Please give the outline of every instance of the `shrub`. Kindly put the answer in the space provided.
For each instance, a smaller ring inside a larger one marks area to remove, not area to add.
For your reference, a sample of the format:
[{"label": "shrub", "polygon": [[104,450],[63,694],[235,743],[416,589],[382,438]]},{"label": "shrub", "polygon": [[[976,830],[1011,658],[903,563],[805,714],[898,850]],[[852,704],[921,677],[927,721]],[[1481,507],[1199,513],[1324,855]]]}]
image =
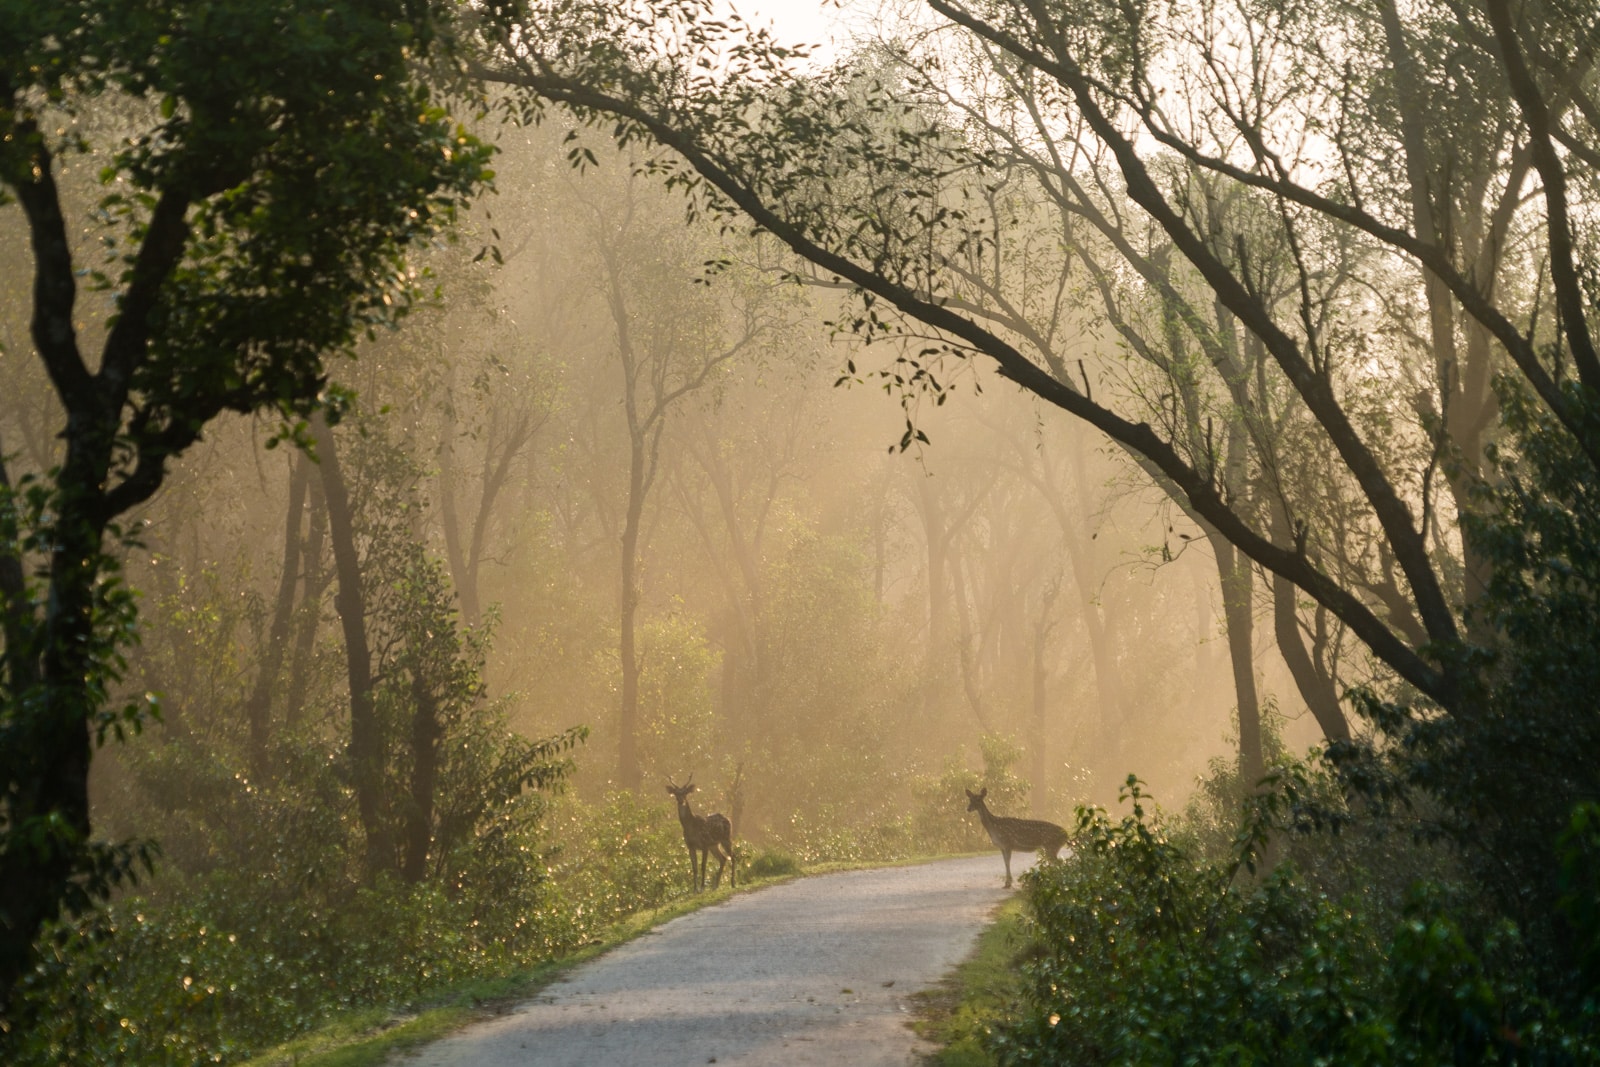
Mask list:
[{"label": "shrub", "polygon": [[810,813],[795,811],[777,838],[781,846],[803,863],[890,861],[906,858],[914,852],[909,820],[890,806],[867,809],[849,805],[826,805]]},{"label": "shrub", "polygon": [[991,847],[977,816],[968,812],[966,790],[989,789],[988,801],[992,810],[1002,814],[1020,814],[1026,803],[1031,786],[1012,772],[1011,768],[1022,755],[1022,749],[1010,739],[997,735],[986,735],[979,741],[984,770],[980,772],[970,770],[957,758],[948,758],[939,776],[921,776],[914,781],[912,788],[916,806],[912,821],[912,832],[917,851],[927,853],[970,852]]},{"label": "shrub", "polygon": [[799,874],[801,870],[800,862],[789,853],[780,850],[764,849],[750,858],[742,867],[742,874],[752,879],[780,877]]},{"label": "shrub", "polygon": [[[1417,883],[1396,914],[1382,896],[1352,892],[1335,898],[1291,860],[1256,878],[1244,862],[1263,835],[1247,821],[1235,857],[1220,862],[1199,857],[1130,777],[1124,796],[1132,811],[1116,823],[1100,809],[1079,809],[1080,853],[1067,863],[1042,867],[1024,876],[1035,948],[1025,970],[1025,998],[1017,1017],[993,1036],[993,1050],[1004,1064],[1305,1064],[1592,1063],[1600,1060],[1590,1020],[1561,1020],[1538,995],[1525,946],[1515,926],[1481,918],[1472,896],[1453,886]],[[1283,792],[1263,809],[1282,811],[1291,805]]]},{"label": "shrub", "polygon": [[622,791],[609,794],[592,806],[572,797],[564,798],[550,825],[549,873],[570,930],[569,944],[580,944],[618,920],[645,909],[657,907],[690,891],[689,860],[673,805]]}]

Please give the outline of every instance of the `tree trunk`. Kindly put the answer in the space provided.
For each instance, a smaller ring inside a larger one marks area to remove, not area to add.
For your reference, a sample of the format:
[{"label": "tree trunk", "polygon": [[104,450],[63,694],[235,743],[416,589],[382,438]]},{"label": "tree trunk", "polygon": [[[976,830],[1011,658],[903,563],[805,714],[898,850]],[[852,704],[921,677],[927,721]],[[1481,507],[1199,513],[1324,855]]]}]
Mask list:
[{"label": "tree trunk", "polygon": [[[1281,576],[1274,574],[1272,580],[1274,611],[1274,630],[1277,645],[1303,699],[1320,726],[1328,742],[1348,741],[1351,736],[1348,722],[1340,706],[1334,680],[1325,673],[1304,646],[1298,621],[1297,592],[1293,584]],[[1289,543],[1289,532],[1281,504],[1273,506],[1274,538],[1281,543]]]},{"label": "tree trunk", "polygon": [[1029,740],[1033,769],[1032,775],[1031,808],[1035,817],[1044,817],[1048,812],[1048,777],[1049,765],[1046,739],[1048,723],[1048,673],[1046,662],[1048,638],[1055,625],[1050,615],[1060,591],[1061,581],[1059,574],[1043,591],[1038,613],[1034,620],[1032,658],[1032,727]]},{"label": "tree trunk", "polygon": [[13,641],[12,622],[21,623],[30,608],[15,565],[0,567],[7,596],[7,643],[3,653],[9,694],[13,702],[4,759],[28,762],[30,773],[13,775],[13,792],[6,799],[6,819],[11,836],[26,827],[33,829],[32,847],[0,852],[0,1015],[32,959],[33,942],[44,925],[59,916],[82,865],[91,830],[88,781],[98,703],[94,683],[103,673],[96,664],[95,612],[102,569],[106,501],[96,488],[105,481],[111,447],[109,432],[99,433],[82,417],[69,418],[67,456],[57,480],[60,490],[50,543],[48,596],[38,637]]},{"label": "tree trunk", "polygon": [[274,610],[257,678],[246,704],[246,716],[249,729],[249,763],[252,776],[261,779],[266,769],[271,720],[272,696],[279,684],[294,604],[294,591],[300,572],[301,526],[309,477],[305,456],[296,456],[292,462],[288,508],[286,519],[282,568]]},{"label": "tree trunk", "polygon": [[343,630],[350,701],[350,737],[347,750],[360,823],[365,841],[365,867],[368,878],[395,866],[394,850],[381,818],[382,761],[381,738],[374,702],[371,652],[367,641],[364,594],[354,529],[354,518],[331,430],[319,413],[310,423],[317,450],[333,549],[337,587],[335,604]]},{"label": "tree trunk", "polygon": [[285,716],[286,730],[297,729],[304,717],[306,695],[322,609],[322,599],[331,578],[323,567],[323,554],[327,537],[328,516],[320,478],[309,480],[308,506],[310,513],[309,530],[303,555],[304,573],[294,645],[287,685]]},{"label": "tree trunk", "polygon": [[948,557],[958,624],[957,641],[957,656],[964,695],[977,723],[984,734],[994,734],[985,705],[973,645],[976,639],[973,629],[967,593],[967,582],[959,552],[951,551]]},{"label": "tree trunk", "polygon": [[405,822],[405,850],[401,874],[408,883],[417,884],[426,877],[433,832],[434,797],[438,770],[438,744],[441,733],[437,700],[418,664],[412,673],[411,686],[414,708],[411,737],[412,761],[411,795]]},{"label": "tree trunk", "polygon": [[1206,532],[1216,557],[1224,605],[1225,626],[1237,702],[1239,726],[1239,768],[1241,781],[1245,789],[1253,791],[1265,774],[1262,744],[1260,708],[1253,663],[1253,573],[1249,563],[1228,541],[1207,527]]},{"label": "tree trunk", "polygon": [[630,452],[630,475],[628,504],[622,537],[619,653],[621,662],[621,699],[619,712],[618,783],[621,788],[637,791],[643,783],[637,748],[638,711],[640,667],[636,645],[636,622],[640,596],[638,573],[638,543],[644,499],[644,441],[635,433]]},{"label": "tree trunk", "polygon": [[446,557],[457,593],[462,615],[467,624],[475,626],[479,619],[479,607],[474,569],[470,566],[462,532],[457,497],[459,478],[454,455],[455,424],[452,405],[447,404],[442,442],[438,453],[439,471],[438,481],[441,525],[445,543]]},{"label": "tree trunk", "polygon": [[917,510],[923,524],[925,538],[928,610],[928,634],[921,690],[923,720],[931,724],[938,713],[942,680],[948,676],[945,667],[950,650],[947,586],[948,560],[948,539],[940,500],[928,477],[923,476],[917,483]]},{"label": "tree trunk", "polygon": [[[1062,534],[1090,646],[1100,718],[1096,744],[1106,758],[1119,751],[1119,733],[1126,724],[1127,714],[1116,644],[1115,617],[1100,595],[1103,568],[1098,567],[1093,548],[1095,540],[1087,522],[1088,506],[1080,506],[1075,513],[1069,513],[1060,489],[1050,477],[1048,500]],[[1068,449],[1079,500],[1088,501],[1088,476],[1080,449]]]}]

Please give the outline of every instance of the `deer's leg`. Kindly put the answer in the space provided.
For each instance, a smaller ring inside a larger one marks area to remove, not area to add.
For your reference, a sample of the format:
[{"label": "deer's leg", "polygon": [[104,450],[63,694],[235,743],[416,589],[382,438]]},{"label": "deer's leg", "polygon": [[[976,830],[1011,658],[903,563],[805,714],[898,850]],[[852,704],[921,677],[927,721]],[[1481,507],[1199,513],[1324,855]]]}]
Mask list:
[{"label": "deer's leg", "polygon": [[715,890],[720,884],[720,880],[727,865],[727,859],[720,844],[713,844],[713,850],[717,855],[719,859],[719,868],[712,880],[712,889]]},{"label": "deer's leg", "polygon": [[1011,849],[1002,849],[1006,873],[1005,882],[1005,887],[1009,889],[1012,885],[1012,876],[1010,870]]},{"label": "deer's leg", "polygon": [[687,846],[688,852],[691,863],[691,892],[696,891],[697,871],[697,860],[695,850],[692,846]]}]

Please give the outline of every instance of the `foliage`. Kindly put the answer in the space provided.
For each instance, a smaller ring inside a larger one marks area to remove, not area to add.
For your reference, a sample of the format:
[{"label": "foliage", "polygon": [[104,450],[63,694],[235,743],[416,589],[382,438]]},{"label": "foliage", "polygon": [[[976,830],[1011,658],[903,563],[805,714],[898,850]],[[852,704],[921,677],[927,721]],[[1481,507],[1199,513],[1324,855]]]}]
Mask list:
[{"label": "foliage", "polygon": [[[1600,768],[1587,755],[1600,747],[1600,721],[1592,697],[1600,683],[1600,542],[1600,483],[1588,458],[1554,418],[1509,380],[1500,383],[1507,437],[1489,451],[1498,479],[1479,488],[1480,509],[1462,519],[1464,535],[1494,566],[1488,588],[1472,612],[1496,637],[1494,646],[1473,656],[1483,682],[1458,714],[1442,715],[1427,701],[1383,701],[1369,691],[1357,706],[1374,727],[1372,739],[1334,748],[1332,754],[1346,781],[1380,810],[1420,803],[1431,816],[1431,832],[1456,844],[1474,879],[1493,894],[1496,908],[1523,930],[1543,963],[1551,990],[1566,986],[1586,948],[1559,904],[1564,893],[1556,851],[1559,836],[1578,842],[1568,824],[1600,795]],[[1592,412],[1595,405],[1574,396],[1574,408]]]},{"label": "foliage", "polygon": [[[46,955],[24,980],[4,1049],[20,1062],[86,1061],[190,1062],[262,1047],[313,1026],[333,1010],[376,1003],[397,1003],[461,978],[503,974],[568,950],[578,938],[544,864],[547,800],[572,770],[571,750],[587,733],[581,727],[535,742],[506,730],[503,704],[484,700],[481,672],[487,632],[460,633],[440,572],[408,539],[377,539],[371,564],[389,580],[379,605],[388,666],[380,709],[398,757],[388,761],[383,798],[397,826],[414,819],[413,746],[404,743],[418,706],[432,710],[434,773],[427,831],[429,863],[413,879],[403,870],[367,877],[341,730],[313,722],[274,738],[270,775],[244,774],[243,693],[213,684],[233,674],[227,654],[167,676],[184,686],[185,715],[122,754],[122,818],[136,825],[159,821],[173,829],[170,863],[148,893],[50,930],[41,945]],[[239,602],[206,581],[186,582],[179,573],[175,591],[151,617],[159,636],[176,626],[196,642],[225,650],[239,631]],[[224,698],[207,706],[192,699],[197,691]]]},{"label": "foliage", "polygon": [[1477,490],[1481,509],[1464,521],[1465,536],[1496,566],[1474,613],[1499,640],[1471,664],[1482,686],[1447,715],[1424,702],[1404,703],[1357,695],[1374,734],[1334,747],[1326,768],[1280,759],[1269,790],[1246,798],[1246,816],[1229,849],[1217,847],[1230,796],[1239,795],[1223,766],[1178,832],[1146,806],[1138,781],[1129,779],[1132,814],[1115,824],[1102,811],[1082,811],[1079,830],[1086,848],[1076,862],[1029,875],[1041,957],[1029,969],[1027,1008],[995,1041],[1003,1062],[1600,1063],[1596,1007],[1596,868],[1594,730],[1597,562],[1594,469],[1571,436],[1509,383],[1501,383],[1507,437],[1489,452],[1500,480]]},{"label": "foliage", "polygon": [[689,863],[676,810],[669,798],[643,797],[628,791],[615,791],[593,805],[568,797],[550,825],[551,845],[547,854],[548,870],[558,889],[561,919],[567,944],[580,944],[619,919],[640,910],[655,907],[691,891]]},{"label": "foliage", "polygon": [[930,1059],[930,1067],[992,1067],[995,1061],[986,1040],[994,1024],[1001,1022],[1021,991],[1020,953],[1026,951],[1021,900],[1014,897],[997,910],[990,925],[979,935],[976,947],[936,988],[918,993],[916,1032],[942,1046]]},{"label": "foliage", "polygon": [[710,764],[716,738],[712,710],[711,685],[719,659],[700,631],[679,611],[667,616],[646,621],[640,636],[641,657],[640,698],[641,712],[640,735],[644,781],[653,785],[663,778],[678,781],[686,779],[695,767]]},{"label": "foliage", "polygon": [[529,878],[511,902],[486,890],[454,895],[436,881],[412,887],[391,878],[332,899],[312,893],[290,897],[266,887],[258,875],[218,871],[172,902],[125,900],[52,933],[45,961],[23,983],[22,1009],[37,1015],[8,1051],[12,1063],[94,1062],[191,1063],[233,1059],[312,1027],[335,1010],[373,1004],[402,1004],[463,977],[501,974],[546,957],[549,928],[528,919],[551,895],[543,879]]},{"label": "foliage", "polygon": [[1036,958],[1025,966],[1027,992],[1017,1020],[997,1031],[993,1043],[1002,1063],[1140,1063],[1405,1064],[1597,1061],[1600,1045],[1576,1020],[1560,1018],[1537,993],[1537,976],[1517,928],[1501,921],[1481,920],[1459,890],[1418,884],[1397,912],[1358,892],[1331,897],[1314,876],[1287,862],[1258,878],[1245,876],[1240,855],[1223,862],[1200,859],[1131,777],[1124,795],[1132,811],[1117,822],[1099,809],[1080,809],[1078,830],[1083,846],[1075,861],[1030,872],[1024,881],[1035,923]]},{"label": "foliage", "polygon": [[825,804],[797,810],[772,834],[783,849],[802,863],[885,861],[903,859],[917,854],[911,833],[910,820],[889,804],[870,807]]},{"label": "foliage", "polygon": [[[595,939],[632,914],[689,895],[681,833],[671,806],[618,793],[595,805],[533,792],[491,808],[472,834],[452,850],[445,871],[414,885],[388,875],[369,885],[361,880],[361,843],[349,791],[328,752],[310,748],[292,762],[297,776],[272,787],[236,777],[198,786],[189,801],[206,806],[210,832],[232,860],[185,879],[166,871],[147,896],[126,898],[48,933],[41,960],[20,986],[17,1028],[3,1049],[12,1063],[97,1062],[194,1063],[218,1057],[231,1060],[312,1028],[333,1012],[359,1006],[408,1004],[460,979],[505,975],[566,954]],[[193,747],[172,744],[139,773],[194,774]],[[540,747],[503,736],[499,744],[515,755],[531,747],[558,753],[566,742],[556,738]],[[496,765],[495,752],[479,752],[484,768]]]},{"label": "foliage", "polygon": [[[0,1006],[28,964],[37,933],[63,910],[76,915],[106,896],[138,849],[92,846],[86,785],[95,742],[122,731],[128,715],[108,699],[132,638],[132,601],[120,581],[116,556],[127,548],[116,520],[159,490],[169,467],[222,412],[271,412],[293,421],[308,415],[325,385],[325,359],[348,351],[358,335],[395,320],[414,296],[406,246],[436,231],[489,177],[490,148],[455,125],[419,79],[443,55],[451,5],[405,0],[330,4],[312,13],[290,2],[146,3],[80,0],[44,5],[6,0],[0,14],[0,205],[21,211],[33,257],[32,345],[56,392],[60,463],[15,480],[0,466],[4,510],[29,512],[0,547],[5,645],[0,731]],[[79,163],[99,167],[102,192],[93,208],[65,198],[61,176]],[[124,120],[96,146],[85,114],[103,108]],[[90,251],[77,246],[79,212],[91,214]],[[102,342],[98,354],[85,354],[79,335]],[[80,277],[99,296],[79,302]]]},{"label": "foliage", "polygon": [[766,848],[756,852],[747,859],[741,861],[741,876],[753,879],[785,877],[799,874],[801,870],[800,862],[791,854],[781,850]]},{"label": "foliage", "polygon": [[1023,815],[1031,785],[1013,772],[1012,768],[1023,755],[1023,749],[1012,739],[993,734],[980,737],[979,748],[983,763],[982,772],[971,771],[956,757],[947,758],[940,776],[917,776],[911,787],[916,806],[913,814],[914,838],[920,851],[932,853],[977,851],[990,848],[990,842],[976,814],[967,810],[967,792],[988,788],[988,805],[997,815]]},{"label": "foliage", "polygon": [[[585,728],[570,729],[546,742],[528,742],[505,730],[507,700],[489,702],[483,677],[493,626],[463,627],[445,565],[428,554],[415,529],[422,506],[414,490],[420,472],[406,452],[387,439],[384,426],[364,425],[352,443],[350,468],[360,492],[354,524],[363,549],[360,580],[367,591],[367,639],[376,652],[374,697],[382,778],[377,816],[396,851],[388,866],[412,883],[430,877],[453,879],[458,852],[499,848],[505,836],[515,837],[516,804],[528,791],[558,788],[574,767],[567,753],[588,735]],[[504,880],[514,884],[526,864],[513,855],[505,858]]]},{"label": "foliage", "polygon": [[741,709],[736,729],[744,736],[750,776],[761,783],[764,795],[780,798],[786,809],[821,814],[824,808],[853,826],[869,820],[846,811],[853,804],[884,807],[885,674],[889,668],[864,560],[855,546],[842,538],[800,529],[768,565],[764,581],[764,606],[758,629],[764,675],[762,689],[752,696],[752,707]]}]

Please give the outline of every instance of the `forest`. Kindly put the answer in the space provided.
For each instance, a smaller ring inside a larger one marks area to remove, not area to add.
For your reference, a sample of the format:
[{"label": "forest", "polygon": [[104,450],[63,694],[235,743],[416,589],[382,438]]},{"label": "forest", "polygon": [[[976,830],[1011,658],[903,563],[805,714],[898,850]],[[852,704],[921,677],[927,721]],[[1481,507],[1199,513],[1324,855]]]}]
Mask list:
[{"label": "forest", "polygon": [[1026,876],[1020,995],[982,1041],[995,1064],[1600,1063],[1600,350],[1600,12],[1585,0],[1118,0],[943,0],[840,7],[849,34],[814,48],[709,0],[58,0],[0,0],[0,1059],[14,1064],[245,1062],[356,1011],[401,1012],[447,989],[564,959],[643,913],[696,899],[669,785],[694,781],[697,809],[728,813],[743,880],[987,849],[965,793],[985,787],[996,810],[1066,823],[1071,854]]}]

